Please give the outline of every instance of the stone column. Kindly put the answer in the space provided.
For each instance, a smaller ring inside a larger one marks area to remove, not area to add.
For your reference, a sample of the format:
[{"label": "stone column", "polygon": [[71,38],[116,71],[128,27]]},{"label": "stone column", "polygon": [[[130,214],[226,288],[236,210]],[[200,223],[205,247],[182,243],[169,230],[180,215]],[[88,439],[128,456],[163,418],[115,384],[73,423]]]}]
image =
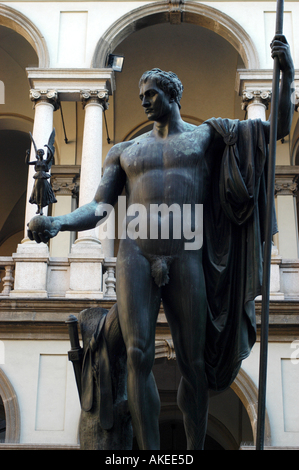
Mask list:
[{"label": "stone column", "polygon": [[[106,91],[83,91],[81,97],[85,111],[80,181],[79,206],[80,207],[92,201],[101,179],[102,167],[102,142],[103,110],[107,108],[108,94]],[[102,265],[104,258],[101,242],[97,235],[97,228],[86,231],[80,232],[72,247],[69,257],[70,261],[70,289],[65,295],[72,298],[76,297],[99,298],[103,298],[102,273]]]},{"label": "stone column", "polygon": [[[30,241],[27,236],[27,224],[36,213],[36,206],[29,203],[30,196],[34,183],[34,166],[29,166],[27,188],[24,234],[24,238],[17,248],[17,252],[12,255],[15,262],[15,276],[14,289],[10,293],[10,297],[47,297],[47,269],[49,258],[49,250],[47,245],[43,243],[38,244],[34,241]],[[55,110],[59,108],[58,93],[54,90],[30,90],[30,97],[34,104],[35,113],[33,131],[33,138],[38,149],[43,148],[48,142],[51,133],[53,129],[53,114]],[[32,144],[31,148],[30,161],[34,161],[36,158],[34,148]],[[45,215],[47,214],[45,209]]]},{"label": "stone column", "polygon": [[[278,237],[278,247],[280,255],[285,259],[298,259],[298,234],[296,198],[298,176],[289,174],[277,174],[280,167],[277,167],[275,179],[275,186],[277,210],[278,226],[279,230]],[[291,166],[289,171],[291,174],[292,168]]]},{"label": "stone column", "polygon": [[[267,90],[253,89],[244,89],[242,96],[242,109],[247,111],[247,119],[261,119],[262,121],[266,121],[266,111],[268,108],[269,103],[271,99],[271,91]],[[284,294],[281,290],[280,285],[280,268],[282,257],[278,253],[277,247],[273,245],[271,257],[270,293],[270,300],[284,300]]]},{"label": "stone column", "polygon": [[249,90],[247,89],[243,91],[242,98],[242,109],[247,111],[247,119],[260,119],[264,121],[266,120],[266,111],[268,107],[271,97],[271,91],[265,90]]},{"label": "stone column", "polygon": [[[79,207],[92,201],[101,179],[102,165],[102,140],[103,112],[107,107],[108,95],[106,91],[96,92],[87,91],[82,93],[82,98],[85,114],[82,152],[80,182]],[[95,228],[84,232],[79,232],[77,242],[84,240],[90,242],[99,243]]]},{"label": "stone column", "polygon": [[[59,108],[58,94],[55,90],[47,91],[30,90],[30,97],[34,104],[35,113],[33,130],[32,135],[38,149],[42,148],[46,151],[47,149],[43,146],[48,143],[48,140],[53,129],[53,112]],[[30,165],[28,173],[27,190],[25,217],[24,238],[27,239],[27,224],[35,215],[37,209],[36,205],[30,204],[29,199],[34,183],[33,176],[35,172],[34,167]],[[31,144],[30,161],[36,160],[35,150]],[[44,209],[44,214],[47,215],[47,208]]]}]

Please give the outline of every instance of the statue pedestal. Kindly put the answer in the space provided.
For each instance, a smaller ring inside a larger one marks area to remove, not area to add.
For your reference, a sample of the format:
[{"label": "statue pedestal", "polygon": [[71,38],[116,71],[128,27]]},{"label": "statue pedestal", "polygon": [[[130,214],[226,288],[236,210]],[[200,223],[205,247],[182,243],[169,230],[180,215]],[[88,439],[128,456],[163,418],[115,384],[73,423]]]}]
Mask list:
[{"label": "statue pedestal", "polygon": [[280,266],[282,262],[282,257],[278,255],[277,249],[272,249],[271,264],[270,290],[270,299],[275,301],[276,300],[284,300],[285,297],[283,292],[281,292],[280,271]]},{"label": "statue pedestal", "polygon": [[87,237],[85,238],[78,238],[72,246],[71,252],[68,256],[70,264],[70,287],[66,294],[66,298],[80,298],[103,299],[102,273],[102,265],[104,261],[104,256],[102,252],[101,244],[99,240],[94,238]]},{"label": "statue pedestal", "polygon": [[29,241],[29,239],[25,239],[22,243],[18,245],[17,252],[12,255],[15,265],[15,271],[14,288],[10,293],[10,297],[23,297],[28,298],[33,297],[44,298],[48,298],[47,287],[47,272],[49,260],[49,252],[48,247],[45,243],[38,244],[34,241]]}]

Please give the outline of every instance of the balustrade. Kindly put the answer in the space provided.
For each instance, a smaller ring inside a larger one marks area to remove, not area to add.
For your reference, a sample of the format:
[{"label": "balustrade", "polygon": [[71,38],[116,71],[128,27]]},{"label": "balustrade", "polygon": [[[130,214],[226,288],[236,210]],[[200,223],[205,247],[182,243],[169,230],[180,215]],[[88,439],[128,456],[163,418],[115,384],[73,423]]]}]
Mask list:
[{"label": "balustrade", "polygon": [[9,296],[11,291],[13,287],[14,281],[13,273],[14,269],[14,262],[12,257],[0,257],[0,269],[3,273],[4,270],[4,275],[1,280],[2,284],[3,284],[2,289],[2,293],[1,291],[0,296]]},{"label": "balustrade", "polygon": [[[283,299],[288,300],[297,300],[299,297],[299,263],[298,259],[282,259],[275,251],[272,253],[271,268],[271,300]],[[52,298],[57,296],[61,298],[66,297],[66,293],[69,288],[69,263],[67,258],[50,258],[48,263],[47,282],[47,297]],[[103,288],[103,300],[116,300],[116,257],[110,257],[103,260],[103,275],[101,281]],[[12,290],[15,298],[16,296],[13,291],[14,283],[14,278],[15,262],[13,258],[4,256],[0,258],[0,296],[5,297],[13,297],[10,294]],[[30,296],[35,297],[34,292]]]}]

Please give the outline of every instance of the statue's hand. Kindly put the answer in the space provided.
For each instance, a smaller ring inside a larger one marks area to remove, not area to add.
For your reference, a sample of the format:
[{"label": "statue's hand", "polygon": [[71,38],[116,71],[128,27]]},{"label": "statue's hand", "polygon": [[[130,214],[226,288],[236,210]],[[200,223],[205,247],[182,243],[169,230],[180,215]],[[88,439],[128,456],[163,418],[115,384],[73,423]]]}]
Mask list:
[{"label": "statue's hand", "polygon": [[272,58],[278,57],[279,61],[280,69],[284,72],[294,72],[294,66],[293,61],[291,55],[290,47],[284,35],[276,35],[270,45],[271,47],[271,54]]},{"label": "statue's hand", "polygon": [[49,239],[55,237],[61,229],[61,225],[57,218],[52,217],[40,216],[35,216],[28,224],[28,236],[30,240],[34,240],[38,243],[48,243]]}]

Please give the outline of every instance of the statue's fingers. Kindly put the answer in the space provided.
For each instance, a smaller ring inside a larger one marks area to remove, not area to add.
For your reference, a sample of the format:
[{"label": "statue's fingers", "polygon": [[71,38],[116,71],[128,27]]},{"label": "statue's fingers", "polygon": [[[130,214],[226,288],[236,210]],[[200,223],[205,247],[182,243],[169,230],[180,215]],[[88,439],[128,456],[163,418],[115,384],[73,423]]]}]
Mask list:
[{"label": "statue's fingers", "polygon": [[286,44],[287,44],[287,41],[285,35],[281,34],[276,34],[274,38],[274,40],[277,40]]},{"label": "statue's fingers", "polygon": [[47,243],[49,241],[50,237],[50,236],[49,232],[45,230],[44,232],[39,232],[38,235],[40,239],[43,243]]},{"label": "statue's fingers", "polygon": [[271,52],[271,54],[272,58],[277,56],[281,56],[282,58],[287,52],[287,46],[282,44],[276,46],[276,45],[272,47]]},{"label": "statue's fingers", "polygon": [[41,239],[39,237],[38,233],[36,231],[32,231],[33,238],[37,243],[41,243]]},{"label": "statue's fingers", "polygon": [[52,238],[50,231],[46,230],[44,230],[44,237],[47,243],[49,241],[50,239],[51,238]]},{"label": "statue's fingers", "polygon": [[288,46],[288,45],[281,42],[275,41],[276,42],[272,43],[271,50],[273,54],[274,50],[275,52],[279,52],[287,50]]},{"label": "statue's fingers", "polygon": [[285,36],[282,34],[276,34],[273,39],[270,45],[273,45],[274,42],[278,41],[285,44],[289,44],[288,43]]},{"label": "statue's fingers", "polygon": [[34,240],[33,236],[32,231],[28,229],[27,231],[27,235],[29,239],[33,241]]}]

